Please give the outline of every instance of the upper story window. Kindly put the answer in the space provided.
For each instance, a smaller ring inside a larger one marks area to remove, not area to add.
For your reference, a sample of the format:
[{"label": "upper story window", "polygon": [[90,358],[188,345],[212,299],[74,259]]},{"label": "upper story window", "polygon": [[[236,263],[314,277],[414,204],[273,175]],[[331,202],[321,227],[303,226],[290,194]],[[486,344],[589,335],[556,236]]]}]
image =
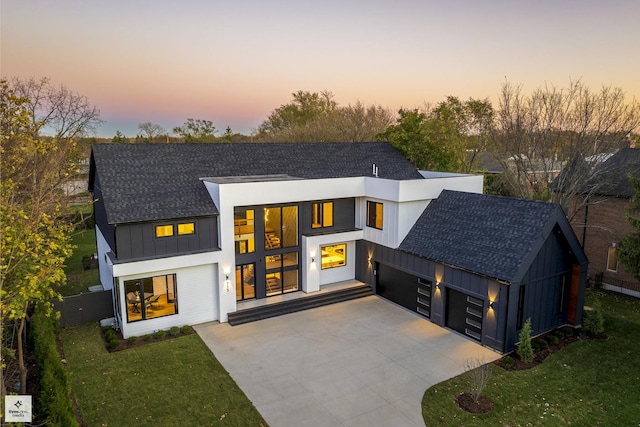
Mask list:
[{"label": "upper story window", "polygon": [[265,248],[267,250],[280,248],[293,247],[298,245],[298,206],[284,206],[282,207],[272,207],[264,208],[264,222]]},{"label": "upper story window", "polygon": [[333,202],[320,202],[318,203],[313,203],[312,208],[312,228],[333,227]]},{"label": "upper story window", "polygon": [[382,230],[383,228],[383,204],[377,202],[367,201],[367,226]]},{"label": "upper story window", "polygon": [[195,225],[192,221],[191,223],[182,223],[178,224],[178,235],[185,235],[194,234],[195,232]]},{"label": "upper story window", "polygon": [[617,272],[618,268],[617,256],[615,243],[613,243],[613,244],[609,246],[608,251],[607,266],[607,270]]},{"label": "upper story window", "polygon": [[157,237],[166,237],[173,236],[174,232],[173,225],[159,225],[155,227],[156,238]]},{"label": "upper story window", "polygon": [[237,254],[251,253],[255,251],[255,212],[253,209],[237,208],[234,213],[234,230],[235,252]]}]

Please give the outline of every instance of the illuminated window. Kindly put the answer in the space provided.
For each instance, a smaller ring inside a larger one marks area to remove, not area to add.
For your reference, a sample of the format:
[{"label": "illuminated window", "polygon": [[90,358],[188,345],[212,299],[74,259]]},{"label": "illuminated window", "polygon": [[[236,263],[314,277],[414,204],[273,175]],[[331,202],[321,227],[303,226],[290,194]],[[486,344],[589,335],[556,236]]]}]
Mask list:
[{"label": "illuminated window", "polygon": [[194,234],[195,232],[195,227],[194,223],[180,223],[182,224],[178,224],[178,235],[183,235]]},{"label": "illuminated window", "polygon": [[174,232],[173,229],[173,225],[158,225],[160,226],[156,226],[155,231],[156,229],[156,237],[166,237],[173,236]]},{"label": "illuminated window", "polygon": [[329,227],[333,226],[333,202],[321,202],[319,203],[313,203],[312,208],[312,228]]},{"label": "illuminated window", "polygon": [[247,209],[241,208],[234,211],[234,237],[236,254],[251,253],[255,251],[255,236],[254,209]]},{"label": "illuminated window", "polygon": [[298,206],[284,206],[282,207],[276,207],[264,208],[264,225],[265,247],[267,250],[280,248],[293,247],[298,245]]},{"label": "illuminated window", "polygon": [[607,270],[617,272],[618,268],[616,249],[616,246],[614,242],[608,249]]},{"label": "illuminated window", "polygon": [[367,226],[382,230],[383,228],[383,204],[377,202],[367,201]]},{"label": "illuminated window", "polygon": [[321,247],[322,261],[321,265],[321,269],[325,269],[344,266],[346,265],[346,244],[340,244],[336,245],[328,246]]},{"label": "illuminated window", "polygon": [[124,282],[124,290],[127,307],[127,321],[131,323],[137,321],[178,314],[177,291],[176,274],[165,275],[141,278]]}]

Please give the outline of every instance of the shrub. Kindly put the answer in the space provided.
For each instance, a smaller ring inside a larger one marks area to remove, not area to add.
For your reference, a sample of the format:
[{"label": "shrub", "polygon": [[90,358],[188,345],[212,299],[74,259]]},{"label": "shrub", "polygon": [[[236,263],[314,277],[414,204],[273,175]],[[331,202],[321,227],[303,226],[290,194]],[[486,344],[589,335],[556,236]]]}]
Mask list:
[{"label": "shrub", "polygon": [[77,426],[70,398],[71,388],[67,372],[63,366],[57,350],[55,335],[55,320],[53,316],[45,316],[41,306],[36,306],[30,322],[31,338],[36,364],[38,368],[40,397],[36,402],[38,418],[43,424],[54,425]]},{"label": "shrub", "polygon": [[565,336],[565,335],[561,330],[557,330],[554,332],[554,336],[557,337],[558,341],[560,341],[564,340]]},{"label": "shrub", "polygon": [[574,330],[573,328],[568,326],[564,326],[561,330],[561,332],[563,332],[565,336],[566,337],[570,337],[574,335]]},{"label": "shrub", "polygon": [[150,334],[146,334],[143,336],[143,340],[145,341],[149,341],[154,337]]},{"label": "shrub", "polygon": [[133,344],[137,342],[138,338],[137,336],[132,336],[127,339],[128,344]]},{"label": "shrub", "polygon": [[595,300],[592,306],[591,310],[585,310],[584,312],[582,325],[584,330],[586,334],[591,336],[601,334],[604,332],[604,319],[601,304],[599,300]]},{"label": "shrub", "polygon": [[537,346],[540,350],[545,349],[549,347],[549,345],[546,339],[542,338],[538,338],[540,339],[536,340]]},{"label": "shrub", "polygon": [[167,333],[163,330],[159,330],[155,333],[155,337],[158,339],[159,339],[163,338],[166,334]]},{"label": "shrub", "polygon": [[552,335],[548,336],[548,341],[549,345],[556,345],[560,342],[560,338],[556,335]]},{"label": "shrub", "polygon": [[524,363],[529,363],[533,361],[533,349],[531,343],[531,320],[532,319],[528,318],[523,326],[519,335],[520,342],[516,350],[516,352],[520,358]]},{"label": "shrub", "polygon": [[112,329],[110,327],[105,333],[105,337],[107,341],[110,341],[117,338],[116,332]]},{"label": "shrub", "polygon": [[513,367],[515,363],[515,360],[510,356],[504,356],[502,359],[502,363],[504,367],[508,369],[509,368]]},{"label": "shrub", "polygon": [[169,331],[170,335],[175,336],[179,334],[180,332],[180,328],[176,326],[172,327],[171,327]]},{"label": "shrub", "polygon": [[115,339],[109,340],[108,343],[108,347],[110,350],[114,350],[118,348],[120,345],[120,340],[116,338]]},{"label": "shrub", "polygon": [[191,332],[191,326],[187,325],[185,325],[181,327],[181,331],[183,334],[187,334]]}]

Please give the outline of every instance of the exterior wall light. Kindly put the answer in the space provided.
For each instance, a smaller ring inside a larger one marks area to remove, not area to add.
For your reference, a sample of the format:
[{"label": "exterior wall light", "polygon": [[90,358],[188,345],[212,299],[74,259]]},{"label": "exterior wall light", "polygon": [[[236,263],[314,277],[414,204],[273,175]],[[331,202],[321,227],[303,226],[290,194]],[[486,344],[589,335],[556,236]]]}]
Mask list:
[{"label": "exterior wall light", "polygon": [[225,267],[224,271],[225,277],[224,288],[226,292],[230,292],[230,276],[229,278],[230,269],[229,267]]}]

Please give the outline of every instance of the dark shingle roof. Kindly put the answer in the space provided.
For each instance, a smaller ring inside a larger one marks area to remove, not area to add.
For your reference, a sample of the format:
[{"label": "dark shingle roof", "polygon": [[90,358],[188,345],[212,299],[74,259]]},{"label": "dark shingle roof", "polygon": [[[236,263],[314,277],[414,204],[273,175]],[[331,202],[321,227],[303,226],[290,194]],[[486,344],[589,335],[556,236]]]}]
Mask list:
[{"label": "dark shingle roof", "polygon": [[419,172],[396,150],[388,143],[382,142],[366,143],[207,143],[185,144],[102,144],[93,146],[90,182],[90,188],[97,181],[93,174],[97,174],[104,200],[108,223],[112,224],[217,214],[217,210],[200,178],[215,177],[270,175],[285,175],[308,179],[371,176],[373,162],[378,166],[379,177],[398,180],[421,179]]},{"label": "dark shingle roof", "polygon": [[400,249],[413,254],[497,279],[512,282],[534,249],[540,245],[543,231],[551,220],[557,219],[560,208],[554,204],[529,200],[444,190],[439,197],[431,202],[400,245]]},{"label": "dark shingle roof", "polygon": [[596,180],[602,184],[596,187],[595,193],[600,195],[629,198],[634,194],[633,188],[628,178],[629,174],[635,177],[640,177],[640,148],[625,148],[620,150],[596,168],[593,175]]}]

